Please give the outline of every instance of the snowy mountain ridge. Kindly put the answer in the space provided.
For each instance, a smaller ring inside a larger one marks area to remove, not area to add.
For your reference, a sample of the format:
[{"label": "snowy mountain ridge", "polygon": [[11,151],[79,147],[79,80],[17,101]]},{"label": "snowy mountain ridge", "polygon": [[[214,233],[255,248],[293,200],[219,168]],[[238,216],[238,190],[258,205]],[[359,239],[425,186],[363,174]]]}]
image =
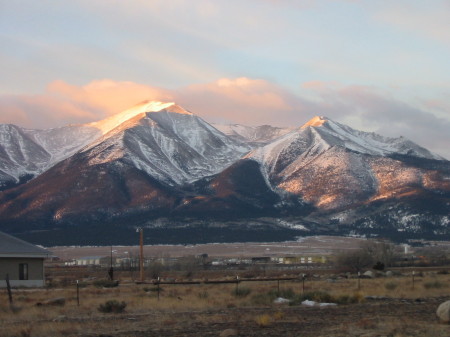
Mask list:
[{"label": "snowy mountain ridge", "polygon": [[[447,162],[443,158],[402,137],[396,138],[385,137],[372,133],[358,131],[324,117],[315,117],[301,127],[264,146],[258,148],[246,155],[247,159],[255,160],[260,164],[262,173],[272,188],[279,193],[288,193],[302,196],[306,201],[322,209],[337,209],[345,207],[353,207],[359,203],[391,198],[401,193],[412,193],[415,188],[429,189],[430,185],[430,172],[404,163],[394,158],[400,156],[422,160],[440,161]],[[445,181],[445,176],[438,179]]]},{"label": "snowy mountain ridge", "polygon": [[173,219],[188,227],[191,219],[195,219],[200,227],[211,221],[222,228],[222,221],[245,226],[248,219],[259,228],[266,226],[278,231],[281,223],[290,223],[311,233],[338,233],[353,231],[379,233],[385,228],[393,235],[401,231],[402,235],[418,235],[423,231],[430,235],[446,235],[450,200],[450,162],[402,137],[391,138],[356,130],[322,116],[316,116],[302,126],[294,128],[277,128],[269,126],[251,127],[240,125],[214,126],[174,103],[144,102],[121,113],[94,123],[44,130],[30,130],[11,125],[0,125],[0,225],[0,229],[30,231],[69,227],[114,224],[149,226],[155,220],[170,224]]},{"label": "snowy mountain ridge", "polygon": [[249,126],[238,124],[217,124],[213,123],[212,125],[217,129],[228,136],[233,138],[247,143],[252,145],[256,147],[267,144],[277,138],[290,132],[295,128],[289,127],[274,127],[269,125],[253,126]]},{"label": "snowy mountain ridge", "polygon": [[[186,183],[205,176],[217,173],[249,151],[249,147],[244,144],[234,141],[212,127],[200,118],[173,103],[163,104],[153,102],[141,105],[105,122],[99,122],[105,131],[115,125],[111,130],[80,151],[90,156],[89,165],[96,165],[120,159],[132,163],[138,168],[170,185],[176,185]],[[122,122],[118,125],[113,124],[118,120]]]},{"label": "snowy mountain ridge", "polygon": [[437,160],[446,160],[435,154],[405,138],[401,137],[397,138],[384,137],[374,133],[359,131],[347,126],[333,121],[323,116],[316,116],[299,128],[288,133],[271,143],[254,150],[252,153],[246,156],[262,161],[273,162],[278,153],[289,151],[290,146],[301,150],[302,158],[313,155],[318,155],[330,148],[330,147],[337,146],[360,153],[378,156],[385,156],[393,154],[401,154]]},{"label": "snowy mountain ridge", "polygon": [[[332,146],[338,146],[360,153],[383,156],[395,153],[439,160],[444,159],[404,138],[389,138],[370,133],[355,130],[324,117],[316,116],[299,128],[279,128],[266,125],[254,127],[236,124],[224,125],[215,124],[212,126],[188,111],[172,102],[145,101],[129,109],[100,121],[81,125],[74,125],[44,130],[27,129],[12,125],[0,125],[0,184],[15,184],[25,177],[31,178],[39,175],[54,165],[84,148],[88,151],[104,142],[103,147],[110,144],[100,157],[89,161],[94,164],[125,157],[143,170],[169,181],[168,176],[172,173],[176,182],[180,183],[199,178],[204,174],[214,174],[253,148],[253,152],[247,156],[264,163],[269,173],[280,154],[292,153],[299,167],[306,165],[314,155],[318,155]],[[152,151],[143,142],[136,142],[136,132],[131,131],[134,127],[160,147],[158,151]],[[229,148],[224,152],[214,152],[209,145],[208,135],[214,135],[214,144],[222,144],[221,149]],[[183,160],[189,164],[185,165],[179,160],[174,160],[176,152],[183,147]],[[134,144],[135,148],[118,149],[127,145],[125,139]],[[157,168],[151,163],[161,163],[161,167]],[[205,156],[212,156],[209,161]],[[172,162],[168,163],[164,158]]]},{"label": "snowy mountain ridge", "polygon": [[[148,173],[163,177],[169,182],[169,177],[173,172],[173,179],[178,183],[197,178],[203,174],[211,174],[215,173],[250,149],[247,145],[230,139],[190,112],[172,102],[168,103],[152,101],[145,101],[129,109],[100,121],[81,125],[74,125],[44,130],[27,129],[12,125],[0,125],[0,187],[17,184],[25,177],[30,178],[38,176],[59,162],[71,156],[80,150],[84,152],[99,146],[104,148],[100,157],[91,159],[90,164],[94,165],[124,157]],[[142,142],[136,141],[136,133],[133,128],[152,141],[153,145],[149,146]],[[184,164],[175,159],[178,151],[182,152],[181,157],[192,165]],[[135,148],[125,149],[127,141],[133,143]],[[219,145],[221,151],[216,151],[214,144]],[[161,147],[156,152],[151,150],[155,146]],[[101,150],[98,148],[93,152]],[[162,166],[158,167],[159,162]]]}]

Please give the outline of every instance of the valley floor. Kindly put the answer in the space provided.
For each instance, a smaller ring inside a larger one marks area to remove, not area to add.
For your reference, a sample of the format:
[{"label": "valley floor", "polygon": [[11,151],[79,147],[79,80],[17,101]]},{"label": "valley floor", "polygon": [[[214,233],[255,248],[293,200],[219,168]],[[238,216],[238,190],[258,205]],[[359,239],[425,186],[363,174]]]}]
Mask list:
[{"label": "valley floor", "polygon": [[[261,279],[251,282],[220,284],[203,283],[193,284],[161,284],[160,288],[152,283],[136,284],[121,274],[119,286],[106,288],[96,283],[88,269],[77,273],[86,273],[86,278],[80,282],[77,296],[76,280],[81,274],[76,275],[70,270],[59,270],[58,275],[54,273],[53,286],[43,289],[12,289],[13,305],[8,306],[8,296],[5,289],[0,291],[0,337],[60,337],[64,336],[89,337],[171,337],[280,336],[287,337],[348,336],[437,337],[450,336],[450,325],[439,323],[435,312],[439,304],[450,299],[448,294],[450,279],[447,267],[437,271],[420,272],[412,281],[409,268],[399,272],[395,276],[370,279],[343,278],[336,275],[318,275],[304,284],[298,279],[278,282],[268,279]],[[126,304],[123,312],[113,313],[104,312],[101,307],[111,300]],[[306,306],[301,304],[304,298],[310,298],[317,302],[335,302],[336,306]],[[277,296],[291,299],[293,305],[276,304],[274,300]],[[233,280],[225,272],[219,278]],[[51,303],[53,299],[62,299],[62,303]],[[314,300],[319,296],[324,300]]]}]

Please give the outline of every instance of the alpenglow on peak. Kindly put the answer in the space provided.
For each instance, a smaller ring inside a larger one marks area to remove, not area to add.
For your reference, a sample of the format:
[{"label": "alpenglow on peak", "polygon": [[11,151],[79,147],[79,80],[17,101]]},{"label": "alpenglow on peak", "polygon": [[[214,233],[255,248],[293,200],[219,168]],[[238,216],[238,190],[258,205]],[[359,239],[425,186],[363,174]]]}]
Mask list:
[{"label": "alpenglow on peak", "polygon": [[304,128],[308,126],[312,126],[316,127],[321,126],[326,122],[330,120],[326,117],[322,116],[315,116],[302,126],[302,128]]},{"label": "alpenglow on peak", "polygon": [[88,124],[91,126],[100,129],[104,135],[105,134],[124,122],[133,118],[140,115],[144,116],[146,113],[157,112],[165,110],[175,113],[190,115],[194,115],[192,113],[184,109],[178,105],[173,102],[147,101],[149,100],[140,103],[136,105],[131,108],[109,117],[103,120]]}]

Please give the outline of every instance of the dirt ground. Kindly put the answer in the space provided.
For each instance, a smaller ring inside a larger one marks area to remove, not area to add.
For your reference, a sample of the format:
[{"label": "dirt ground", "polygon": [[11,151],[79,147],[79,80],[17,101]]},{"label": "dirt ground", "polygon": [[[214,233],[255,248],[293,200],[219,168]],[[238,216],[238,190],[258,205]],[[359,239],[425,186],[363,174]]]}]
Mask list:
[{"label": "dirt ground", "polygon": [[[363,336],[367,337],[376,336],[431,336],[435,337],[444,336],[450,336],[450,326],[438,323],[435,314],[435,310],[442,299],[433,299],[421,302],[409,301],[392,301],[388,303],[381,301],[374,301],[370,303],[347,305],[332,307],[302,307],[248,308],[232,308],[214,311],[168,312],[150,312],[137,315],[117,314],[106,315],[91,322],[89,317],[75,318],[61,318],[65,320],[81,320],[91,327],[85,333],[77,333],[76,336],[90,337],[125,336],[159,337],[170,336],[178,337],[187,336],[203,337],[212,336],[282,336],[286,337],[311,336]],[[100,331],[96,328],[101,326]]]}]

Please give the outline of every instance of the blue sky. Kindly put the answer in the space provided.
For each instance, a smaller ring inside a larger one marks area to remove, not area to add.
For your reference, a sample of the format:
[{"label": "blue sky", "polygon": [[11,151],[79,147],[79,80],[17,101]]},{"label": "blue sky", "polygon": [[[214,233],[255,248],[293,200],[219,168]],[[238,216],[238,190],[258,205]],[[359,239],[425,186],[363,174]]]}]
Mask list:
[{"label": "blue sky", "polygon": [[421,1],[407,0],[386,1],[332,0],[238,0],[66,1],[0,1],[0,60],[2,68],[0,79],[0,122],[39,128],[97,120],[146,99],[172,99],[208,120],[251,124],[300,125],[316,115],[324,115],[357,128],[390,136],[402,135],[450,159],[450,1],[438,0]]}]

